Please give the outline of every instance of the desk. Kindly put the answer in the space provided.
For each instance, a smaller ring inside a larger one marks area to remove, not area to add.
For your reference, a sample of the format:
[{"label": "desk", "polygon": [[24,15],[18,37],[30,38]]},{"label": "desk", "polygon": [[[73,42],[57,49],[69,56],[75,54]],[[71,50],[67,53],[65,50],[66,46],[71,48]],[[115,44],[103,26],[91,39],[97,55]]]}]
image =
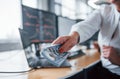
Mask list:
[{"label": "desk", "polygon": [[73,59],[69,60],[72,66],[73,67],[67,68],[44,68],[38,69],[34,71],[29,72],[28,77],[28,79],[56,79],[69,75],[81,70],[82,69],[86,67],[91,64],[100,59],[100,53],[96,52],[98,51],[90,50],[85,51],[87,52],[86,55],[84,55],[80,57]]}]

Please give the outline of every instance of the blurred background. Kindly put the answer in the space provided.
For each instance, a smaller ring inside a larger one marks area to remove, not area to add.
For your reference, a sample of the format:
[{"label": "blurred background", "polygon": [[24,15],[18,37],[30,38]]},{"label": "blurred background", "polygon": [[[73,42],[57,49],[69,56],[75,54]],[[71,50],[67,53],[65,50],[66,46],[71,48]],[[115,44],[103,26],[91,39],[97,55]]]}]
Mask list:
[{"label": "blurred background", "polygon": [[[6,72],[27,70],[29,69],[25,54],[26,52],[28,58],[31,58],[32,56],[40,58],[41,57],[40,53],[41,49],[45,47],[50,46],[51,42],[52,42],[58,37],[64,35],[68,35],[72,26],[73,25],[79,22],[83,21],[95,10],[99,9],[101,5],[104,5],[109,4],[107,0],[0,0],[0,71],[4,71]],[[86,46],[89,50],[89,48],[93,48],[93,44],[94,42],[96,43],[96,47],[98,46],[97,43],[98,32],[96,32],[96,34],[88,40],[80,44]],[[73,51],[75,51],[73,54],[71,53],[70,57],[74,56],[83,55],[83,52],[76,50]],[[76,45],[75,49],[78,47]],[[24,48],[25,50],[22,49]]]},{"label": "blurred background", "polygon": [[[9,50],[15,49],[13,48],[19,49],[18,40],[20,44],[20,38],[18,28],[22,28],[24,31],[28,32],[28,36],[30,37],[31,41],[35,42],[50,43],[56,38],[59,36],[64,35],[68,35],[71,27],[74,24],[81,21],[85,20],[94,10],[99,9],[99,7],[103,4],[110,4],[106,1],[108,0],[1,0],[0,3],[0,43],[0,51]],[[97,35],[92,39],[97,39]],[[37,18],[38,16],[37,20],[34,20],[36,15]],[[28,14],[24,12],[28,10]],[[43,19],[48,18],[45,20]],[[51,23],[50,21],[51,19]],[[52,27],[52,31],[51,29]],[[85,44],[84,42],[83,44]]]}]

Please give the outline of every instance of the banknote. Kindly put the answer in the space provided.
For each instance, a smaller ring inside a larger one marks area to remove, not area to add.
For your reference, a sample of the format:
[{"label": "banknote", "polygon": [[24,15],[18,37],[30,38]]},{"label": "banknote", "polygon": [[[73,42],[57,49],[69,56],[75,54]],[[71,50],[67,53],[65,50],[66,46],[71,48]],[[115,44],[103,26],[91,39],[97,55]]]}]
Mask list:
[{"label": "banknote", "polygon": [[57,45],[53,45],[49,47],[45,48],[41,50],[41,53],[48,61],[49,62],[55,66],[59,67],[63,64],[61,63],[65,63],[64,62],[67,58],[69,55],[70,54],[65,52],[63,53],[59,53],[59,51],[58,51],[60,46],[62,45],[58,44]]}]

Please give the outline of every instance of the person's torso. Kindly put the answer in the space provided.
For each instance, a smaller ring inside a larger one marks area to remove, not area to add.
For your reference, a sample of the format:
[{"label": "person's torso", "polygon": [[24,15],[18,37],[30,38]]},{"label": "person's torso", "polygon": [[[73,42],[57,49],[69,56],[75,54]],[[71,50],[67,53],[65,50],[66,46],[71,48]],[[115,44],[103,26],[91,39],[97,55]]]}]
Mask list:
[{"label": "person's torso", "polygon": [[[112,72],[117,74],[120,75],[120,66],[115,65],[111,63],[108,59],[105,59],[102,55],[102,46],[104,45],[111,46],[120,50],[120,24],[120,19],[116,19],[116,14],[118,17],[118,13],[120,16],[120,13],[116,12],[115,12],[114,8],[115,9],[114,7],[108,7],[108,11],[109,10],[108,12],[107,10],[105,15],[107,15],[103,17],[103,20],[102,27],[101,27],[99,35],[98,40],[101,50],[101,60],[103,64],[104,67],[108,69]],[[115,20],[119,20],[119,21],[117,21]],[[113,35],[114,32],[114,37]],[[118,23],[115,23],[116,22]]]}]

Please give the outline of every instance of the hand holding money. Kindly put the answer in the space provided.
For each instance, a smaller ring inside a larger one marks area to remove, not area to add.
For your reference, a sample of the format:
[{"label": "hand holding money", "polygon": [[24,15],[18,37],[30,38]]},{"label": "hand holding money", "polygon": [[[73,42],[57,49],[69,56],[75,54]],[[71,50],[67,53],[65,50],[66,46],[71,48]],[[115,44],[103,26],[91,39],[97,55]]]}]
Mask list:
[{"label": "hand holding money", "polygon": [[49,62],[54,65],[58,67],[62,65],[62,63],[66,60],[69,55],[70,54],[65,52],[63,53],[59,53],[59,49],[61,45],[60,44],[56,44],[58,45],[55,45],[45,48],[41,51],[42,55],[47,59],[48,59]]}]

